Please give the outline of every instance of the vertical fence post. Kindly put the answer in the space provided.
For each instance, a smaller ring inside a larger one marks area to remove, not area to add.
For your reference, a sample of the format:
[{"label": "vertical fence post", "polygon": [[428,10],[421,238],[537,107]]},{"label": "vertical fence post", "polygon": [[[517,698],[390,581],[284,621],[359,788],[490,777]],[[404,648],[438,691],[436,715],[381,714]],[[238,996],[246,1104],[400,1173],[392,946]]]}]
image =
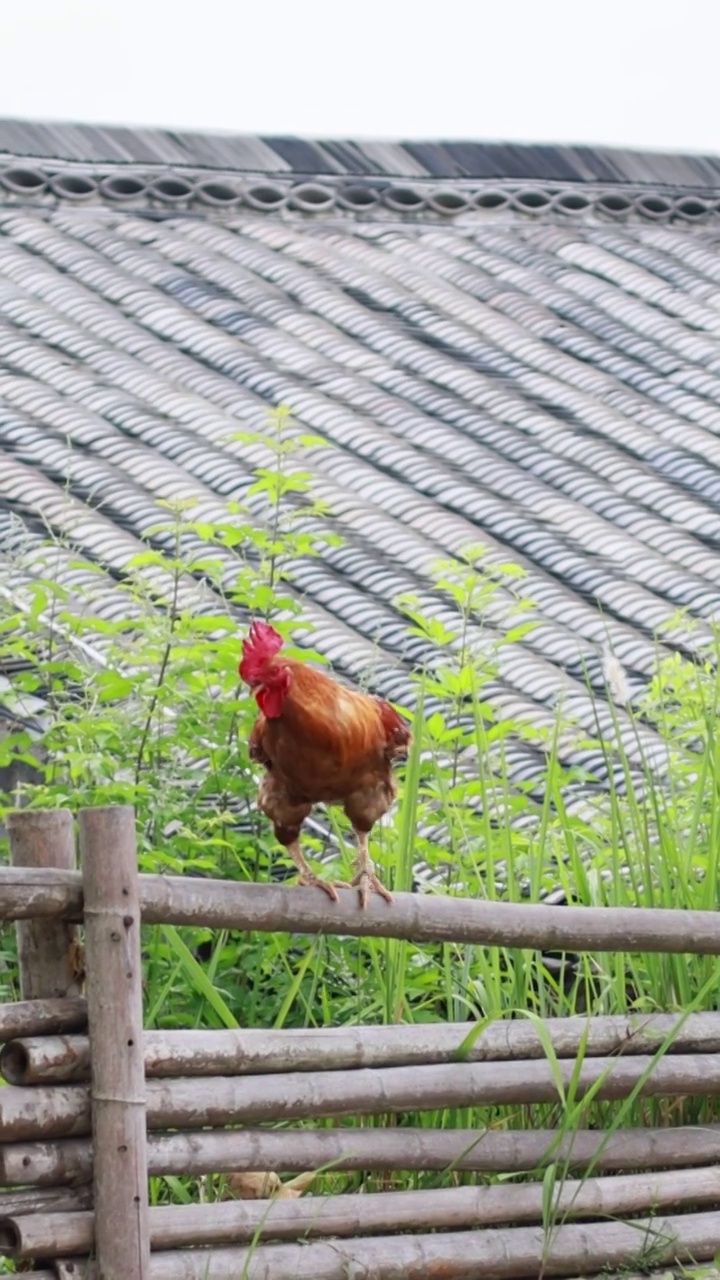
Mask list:
[{"label": "vertical fence post", "polygon": [[140,917],[134,811],[131,806],[89,808],[80,812],[80,843],[83,876],[87,966],[87,993],[92,1075],[91,1089],[94,1165],[95,1245],[98,1280],[148,1280],[150,1272],[146,1138],[146,1105],[144,1068]]},{"label": "vertical fence post", "polygon": [[[82,988],[82,970],[78,928],[61,921],[18,921],[16,925],[21,997],[28,1000],[79,995]],[[75,869],[76,862],[73,818],[70,810],[24,810],[9,813],[8,829],[13,866],[48,868]]]}]

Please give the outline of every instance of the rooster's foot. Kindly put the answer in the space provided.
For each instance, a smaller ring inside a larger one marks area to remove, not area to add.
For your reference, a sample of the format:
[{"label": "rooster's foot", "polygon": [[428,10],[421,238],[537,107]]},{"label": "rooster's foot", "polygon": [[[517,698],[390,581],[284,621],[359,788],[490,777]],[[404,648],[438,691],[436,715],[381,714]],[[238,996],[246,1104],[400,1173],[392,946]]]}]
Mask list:
[{"label": "rooster's foot", "polygon": [[357,888],[359,896],[360,907],[363,911],[366,907],[370,891],[376,892],[390,904],[394,902],[393,894],[383,884],[375,872],[367,868],[362,868],[356,875],[352,882],[352,887]]},{"label": "rooster's foot", "polygon": [[337,890],[340,888],[351,888],[352,886],[345,882],[331,882],[323,879],[309,870],[300,874],[296,883],[301,887],[316,887],[321,889],[330,897],[331,901],[336,902],[340,899]]}]

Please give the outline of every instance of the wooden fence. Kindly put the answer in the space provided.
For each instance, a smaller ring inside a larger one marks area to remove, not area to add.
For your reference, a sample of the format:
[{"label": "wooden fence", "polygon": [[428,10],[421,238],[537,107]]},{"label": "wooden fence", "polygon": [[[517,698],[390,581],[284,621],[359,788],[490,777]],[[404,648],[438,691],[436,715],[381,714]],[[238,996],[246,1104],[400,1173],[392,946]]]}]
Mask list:
[{"label": "wooden fence", "polygon": [[[715,1257],[720,1245],[720,1126],[574,1132],[561,1140],[553,1130],[302,1127],[287,1122],[442,1108],[557,1101],[562,1084],[606,1098],[720,1095],[720,1014],[557,1019],[546,1024],[559,1065],[554,1071],[533,1024],[511,1020],[485,1028],[463,1061],[456,1058],[469,1024],[345,1028],[303,1031],[143,1031],[140,922],[307,933],[329,933],[557,950],[720,953],[720,917],[711,912],[562,908],[399,894],[393,907],[374,900],[361,915],[355,894],[342,893],[338,905],[312,890],[137,874],[133,810],[119,807],[84,810],[78,818],[82,872],[75,870],[74,820],[68,811],[22,811],[9,819],[12,866],[0,868],[0,917],[17,922],[22,1002],[0,1007],[0,1072],[8,1083],[0,1092],[0,1250],[30,1267],[23,1280],[244,1280],[478,1280],[583,1274]],[[337,1170],[458,1170],[514,1174],[565,1161],[574,1173],[550,1185],[526,1180],[415,1191],[271,1198],[269,1177],[259,1199],[158,1207],[148,1205],[148,1176],[250,1171],[306,1172],[332,1165]],[[82,994],[80,924],[84,927],[86,994]],[[671,1052],[657,1053],[670,1036]]]}]

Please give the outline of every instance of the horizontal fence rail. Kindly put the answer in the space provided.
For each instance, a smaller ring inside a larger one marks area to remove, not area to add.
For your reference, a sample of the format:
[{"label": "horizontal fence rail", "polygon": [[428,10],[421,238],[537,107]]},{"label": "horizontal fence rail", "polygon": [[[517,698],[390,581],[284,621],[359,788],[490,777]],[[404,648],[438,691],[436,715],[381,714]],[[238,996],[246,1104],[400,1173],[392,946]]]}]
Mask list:
[{"label": "horizontal fence rail", "polygon": [[[27,1036],[62,1035],[85,1031],[87,1027],[87,1003],[83,996],[22,1001],[0,1005],[0,1043]],[[0,884],[0,896],[3,891]]]},{"label": "horizontal fence rail", "polygon": [[[339,901],[332,904],[326,895],[313,889],[197,879],[190,877],[144,875],[138,876],[142,923],[250,931],[397,938],[421,943],[442,942],[528,949],[720,955],[720,913],[660,908],[579,907],[482,901],[431,894],[397,894],[392,905],[373,895],[365,911],[360,911],[356,892],[339,890]],[[80,921],[84,909],[80,872],[31,868],[4,868],[0,868],[0,918],[7,920],[52,919]]]},{"label": "horizontal fence rail", "polygon": [[17,1189],[0,1193],[0,1215],[22,1215],[24,1219],[29,1215],[40,1213],[49,1214],[71,1211],[75,1212],[91,1208],[93,1203],[92,1188],[86,1184],[72,1187],[29,1188]]},{"label": "horizontal fence rail", "polygon": [[[667,1042],[667,1053],[720,1053],[720,1012],[689,1015],[641,1015],[556,1018],[544,1020],[545,1043],[533,1021],[516,1020],[491,1024],[475,1035],[474,1023],[429,1024],[265,1031],[252,1030],[146,1031],[143,1038],[145,1077],[209,1076],[296,1071],[325,1071],[376,1066],[402,1066],[450,1063],[460,1058],[472,1062],[545,1058],[547,1040],[558,1058],[575,1058],[581,1049],[585,1057],[649,1053]],[[20,1085],[88,1080],[92,1061],[88,1036],[47,1034],[9,1040],[0,1053],[0,1074],[10,1083]]]},{"label": "horizontal fence rail", "polygon": [[[339,1171],[454,1170],[488,1173],[508,1173],[539,1168],[557,1160],[577,1171],[590,1166],[599,1173],[703,1166],[720,1162],[720,1124],[659,1129],[628,1129],[609,1134],[588,1130],[575,1130],[564,1136],[553,1130],[432,1129],[408,1127],[393,1129],[354,1127],[280,1130],[253,1128],[148,1133],[147,1142],[148,1171],[154,1175],[200,1176],[213,1173],[269,1169],[285,1173],[298,1173],[330,1166]],[[92,1174],[92,1148],[89,1139],[68,1139],[56,1141],[0,1144],[0,1185],[51,1187],[85,1182]]]},{"label": "horizontal fence rail", "polygon": [[[546,1196],[540,1183],[327,1196],[302,1200],[225,1201],[221,1203],[149,1208],[150,1243],[153,1249],[251,1242],[260,1231],[264,1240],[294,1240],[307,1237],[375,1235],[396,1231],[416,1231],[541,1222],[547,1209]],[[644,1211],[709,1206],[720,1202],[720,1167],[561,1182],[551,1200],[552,1212],[565,1219],[618,1217]],[[56,1212],[40,1217],[19,1214],[0,1217],[0,1247],[16,1260],[54,1256],[91,1253],[95,1244],[93,1212]]]},{"label": "horizontal fence rail", "polygon": [[[560,1102],[564,1091],[574,1084],[577,1099],[591,1091],[598,1101],[625,1099],[635,1091],[642,1097],[707,1097],[720,1095],[720,1055],[677,1055],[657,1059],[641,1056],[586,1059],[579,1068],[573,1060],[490,1063],[464,1063],[392,1068],[361,1068],[351,1072],[303,1072],[257,1076],[154,1079],[146,1081],[147,1121],[149,1129],[178,1129],[231,1124],[276,1123],[280,1121],[404,1111]],[[90,1131],[91,1090],[83,1084],[0,1089],[0,1130],[10,1142],[85,1135]]]},{"label": "horizontal fence rail", "polygon": [[22,1276],[22,1280],[59,1280],[59,1275],[57,1269],[51,1270],[41,1270],[23,1271]]},{"label": "horizontal fence rail", "polygon": [[[450,1280],[536,1280],[539,1276],[556,1277],[626,1266],[628,1258],[642,1260],[651,1251],[654,1265],[712,1257],[717,1245],[717,1212],[639,1218],[631,1223],[565,1224],[548,1234],[540,1227],[521,1227],[415,1235],[360,1237],[347,1241],[341,1239],[294,1244],[261,1244],[257,1246],[165,1251],[151,1255],[149,1280],[342,1280],[361,1275],[363,1280],[395,1280],[406,1276]],[[73,1273],[58,1272],[58,1280],[93,1280],[83,1262],[73,1262]]]}]

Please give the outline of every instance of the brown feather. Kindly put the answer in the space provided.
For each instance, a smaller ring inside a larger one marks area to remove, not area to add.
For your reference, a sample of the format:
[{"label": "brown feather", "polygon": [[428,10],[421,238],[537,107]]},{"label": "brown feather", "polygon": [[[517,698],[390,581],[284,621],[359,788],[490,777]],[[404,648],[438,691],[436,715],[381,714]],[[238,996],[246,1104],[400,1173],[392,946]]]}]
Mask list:
[{"label": "brown feather", "polygon": [[405,755],[411,734],[406,723],[388,703],[347,688],[330,677],[301,662],[289,658],[281,660],[292,676],[281,714],[271,720],[260,714],[250,736],[250,756],[269,770],[261,790],[261,808],[273,821],[282,844],[294,837],[306,808],[318,802],[343,804],[356,829],[366,831],[388,810],[396,792],[391,763]]}]

